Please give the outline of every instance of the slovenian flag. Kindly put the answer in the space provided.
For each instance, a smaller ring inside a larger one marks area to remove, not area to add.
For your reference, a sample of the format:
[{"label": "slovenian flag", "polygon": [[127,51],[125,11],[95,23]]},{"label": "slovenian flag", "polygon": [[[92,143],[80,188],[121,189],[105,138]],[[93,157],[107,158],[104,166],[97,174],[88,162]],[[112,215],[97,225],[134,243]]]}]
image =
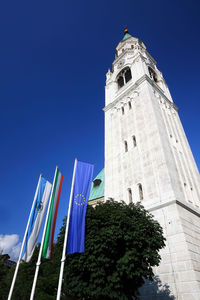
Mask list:
[{"label": "slovenian flag", "polygon": [[50,259],[52,259],[53,242],[57,215],[61,190],[62,186],[63,177],[57,167],[56,170],[54,181],[53,188],[50,201],[51,201],[50,205],[50,209],[48,218],[44,241],[42,252],[42,257]]},{"label": "slovenian flag", "polygon": [[30,220],[23,251],[21,256],[22,258],[25,262],[29,262],[30,261],[34,251],[38,237],[43,219],[47,205],[49,198],[51,190],[52,185],[44,178],[40,177],[38,189],[36,192],[36,199],[31,213]]}]

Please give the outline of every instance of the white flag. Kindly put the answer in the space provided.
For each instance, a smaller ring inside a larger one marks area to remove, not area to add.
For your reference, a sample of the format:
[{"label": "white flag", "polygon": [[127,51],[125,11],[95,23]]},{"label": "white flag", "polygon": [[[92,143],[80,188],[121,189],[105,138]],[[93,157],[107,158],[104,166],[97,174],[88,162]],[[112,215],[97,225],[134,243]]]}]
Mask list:
[{"label": "white flag", "polygon": [[23,251],[22,256],[21,256],[24,261],[29,262],[33,254],[37,241],[41,226],[45,212],[50,194],[52,185],[47,180],[42,177],[41,178],[40,183],[37,194],[35,204],[33,208],[31,216],[27,234]]}]

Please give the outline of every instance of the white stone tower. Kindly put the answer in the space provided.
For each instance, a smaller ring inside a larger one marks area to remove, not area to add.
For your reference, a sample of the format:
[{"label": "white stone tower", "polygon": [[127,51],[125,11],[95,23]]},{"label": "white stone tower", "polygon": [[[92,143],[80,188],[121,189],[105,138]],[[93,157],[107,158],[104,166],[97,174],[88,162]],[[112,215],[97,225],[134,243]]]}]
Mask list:
[{"label": "white stone tower", "polygon": [[[117,201],[123,200],[127,203],[141,201],[145,208],[149,210],[161,224],[167,239],[165,248],[161,253],[162,260],[160,266],[154,270],[164,285],[167,283],[172,294],[180,300],[200,299],[200,180],[199,173],[178,115],[177,108],[172,99],[167,85],[161,72],[157,69],[155,61],[147,51],[142,41],[131,36],[125,28],[124,39],[117,45],[115,59],[112,66],[112,71],[108,70],[105,91],[105,200],[111,198]],[[148,286],[143,289],[143,299],[157,299]]]}]

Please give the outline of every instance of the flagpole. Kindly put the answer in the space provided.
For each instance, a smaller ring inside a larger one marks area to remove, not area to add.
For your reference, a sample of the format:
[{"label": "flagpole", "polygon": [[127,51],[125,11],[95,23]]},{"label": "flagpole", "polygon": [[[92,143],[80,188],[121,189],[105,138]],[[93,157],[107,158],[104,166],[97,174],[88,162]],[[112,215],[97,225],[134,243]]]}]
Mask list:
[{"label": "flagpole", "polygon": [[47,212],[45,223],[43,232],[42,239],[38,256],[38,260],[37,260],[35,273],[32,288],[30,298],[30,300],[33,300],[34,298],[35,291],[37,280],[38,275],[41,262],[42,248],[43,250],[44,239],[46,231],[47,225],[50,209],[51,204],[52,200],[52,195],[55,182],[56,175],[58,167],[56,166],[54,177],[53,184],[52,188],[51,193],[50,199]]},{"label": "flagpole", "polygon": [[26,228],[24,235],[23,241],[22,243],[20,252],[16,266],[11,285],[8,297],[8,300],[10,300],[11,299],[14,287],[17,276],[18,271],[21,258],[21,257],[23,250],[27,234],[29,226],[32,213],[36,200],[40,183],[42,174],[40,174],[36,190],[34,197],[34,198],[30,212]]},{"label": "flagpole", "polygon": [[68,214],[67,218],[65,234],[63,248],[62,256],[61,261],[60,273],[59,278],[58,288],[57,292],[57,296],[56,300],[60,300],[62,284],[63,274],[64,270],[64,266],[66,258],[66,251],[68,235],[69,224],[71,209],[72,200],[74,187],[75,176],[77,163],[77,157],[75,160],[73,173],[71,189],[70,196],[69,206],[68,210]]}]

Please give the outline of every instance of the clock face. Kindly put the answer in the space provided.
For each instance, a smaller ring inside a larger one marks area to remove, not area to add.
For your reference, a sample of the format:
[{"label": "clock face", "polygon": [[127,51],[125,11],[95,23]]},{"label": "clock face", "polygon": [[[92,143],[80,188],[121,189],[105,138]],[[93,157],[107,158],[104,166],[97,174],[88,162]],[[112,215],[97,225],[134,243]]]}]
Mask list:
[{"label": "clock face", "polygon": [[120,62],[119,62],[117,67],[118,67],[119,70],[124,64],[125,62],[125,60],[120,60]]}]

